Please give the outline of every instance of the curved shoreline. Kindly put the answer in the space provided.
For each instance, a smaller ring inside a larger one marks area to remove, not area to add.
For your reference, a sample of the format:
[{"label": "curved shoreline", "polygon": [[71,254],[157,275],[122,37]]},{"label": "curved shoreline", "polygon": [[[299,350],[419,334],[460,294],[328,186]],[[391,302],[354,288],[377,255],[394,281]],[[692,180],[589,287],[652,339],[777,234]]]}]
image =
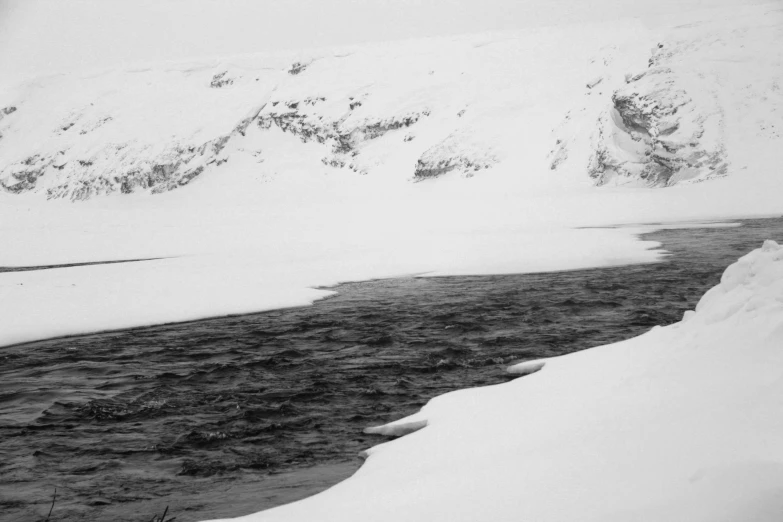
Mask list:
[{"label": "curved shoreline", "polygon": [[[375,442],[360,431],[417,411],[427,400],[450,390],[505,382],[512,377],[504,369],[517,361],[557,355],[625,338],[657,324],[673,322],[717,279],[729,256],[773,228],[780,230],[779,220],[759,220],[741,227],[662,231],[650,236],[672,253],[661,263],[569,272],[495,276],[388,279],[342,285],[335,296],[311,306],[241,316],[52,340],[1,349],[9,364],[3,378],[7,386],[24,393],[9,369],[35,368],[37,394],[72,389],[71,395],[55,399],[27,394],[5,400],[26,400],[30,406],[32,434],[47,448],[46,437],[57,436],[62,422],[72,427],[56,443],[81,440],[73,455],[81,455],[84,441],[103,433],[77,461],[79,470],[94,461],[96,470],[78,476],[78,484],[102,479],[107,500],[117,495],[101,475],[105,462],[117,463],[111,474],[119,479],[136,468],[145,476],[156,477],[155,495],[163,495],[177,517],[225,515],[228,508],[236,515],[295,500],[314,492],[308,466],[345,460],[344,474],[319,483],[323,489],[348,476],[359,464],[355,455]],[[162,512],[164,499],[106,505],[105,517],[122,520],[124,505],[136,505],[141,511]],[[64,490],[58,502],[86,509],[78,490]],[[281,486],[274,496],[278,473],[290,469],[300,485]],[[138,495],[145,495],[146,483],[122,479]],[[73,457],[61,458],[54,452],[65,471]],[[47,484],[61,473],[46,472]],[[137,452],[150,444],[161,449]],[[253,486],[269,492],[253,495]],[[5,426],[7,434],[22,427]],[[217,494],[224,489],[245,493]],[[11,436],[6,443],[25,441]],[[208,485],[209,493],[196,493]]]}]

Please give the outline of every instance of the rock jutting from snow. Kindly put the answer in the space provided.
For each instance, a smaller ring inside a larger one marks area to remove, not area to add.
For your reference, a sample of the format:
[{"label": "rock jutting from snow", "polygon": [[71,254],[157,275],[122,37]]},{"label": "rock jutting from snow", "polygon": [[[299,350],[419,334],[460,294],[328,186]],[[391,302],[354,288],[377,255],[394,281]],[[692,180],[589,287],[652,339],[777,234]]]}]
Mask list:
[{"label": "rock jutting from snow", "polygon": [[[747,21],[752,30],[726,32],[719,22],[678,26],[640,40],[637,29],[626,26],[622,34],[585,33],[594,43],[577,52],[562,52],[565,35],[521,34],[517,38],[551,45],[567,68],[551,69],[552,59],[508,39],[480,36],[453,37],[424,44],[399,42],[362,48],[237,56],[226,62],[206,60],[138,69],[114,70],[88,76],[69,74],[38,78],[0,93],[0,191],[14,194],[33,192],[49,198],[80,200],[116,193],[162,193],[214,175],[221,165],[252,162],[256,177],[272,180],[290,159],[299,162],[298,170],[330,175],[335,168],[411,181],[456,176],[467,178],[493,169],[532,185],[537,181],[666,187],[734,175],[750,162],[739,158],[747,149],[746,141],[774,149],[781,138],[782,91],[781,52],[773,44],[780,28],[772,14]],[[551,130],[551,142],[541,137]],[[511,69],[509,63],[526,64]]]},{"label": "rock jutting from snow", "polygon": [[210,83],[210,87],[215,88],[221,88],[234,83],[233,79],[227,76],[228,71],[223,71],[223,72],[215,74],[212,79]]},{"label": "rock jutting from snow", "polygon": [[[321,160],[324,165],[340,168],[348,164],[352,158],[360,154],[361,143],[381,138],[389,132],[410,127],[417,123],[421,118],[429,116],[431,112],[428,108],[378,119],[371,116],[362,118],[354,115],[353,111],[362,106],[362,102],[352,101],[348,106],[348,110],[337,117],[326,118],[315,109],[310,108],[326,100],[323,96],[297,101],[290,101],[285,103],[273,102],[257,116],[257,126],[263,130],[268,130],[275,126],[284,132],[295,135],[304,143],[314,142],[330,147],[329,154]],[[355,165],[351,164],[352,170],[359,170]]]},{"label": "rock jutting from snow", "polygon": [[468,138],[456,132],[424,152],[417,162],[414,178],[418,180],[437,177],[453,171],[458,171],[467,177],[473,176],[476,172],[490,168],[499,161],[490,147],[474,143]]},{"label": "rock jutting from snow", "polygon": [[691,95],[681,87],[683,71],[675,72],[669,67],[655,67],[631,78],[625,86],[613,93],[611,106],[600,116],[594,155],[589,159],[588,173],[599,186],[621,180],[635,179],[652,186],[668,186],[683,182],[701,181],[726,175],[728,166],[720,130],[722,126],[722,114],[710,93],[704,91]]}]

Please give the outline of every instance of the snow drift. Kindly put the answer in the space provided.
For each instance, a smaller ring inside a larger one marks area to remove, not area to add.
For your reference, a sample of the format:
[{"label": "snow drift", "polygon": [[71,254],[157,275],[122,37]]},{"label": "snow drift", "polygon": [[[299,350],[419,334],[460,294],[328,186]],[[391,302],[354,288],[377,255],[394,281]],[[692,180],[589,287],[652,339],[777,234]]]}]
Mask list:
[{"label": "snow drift", "polygon": [[646,521],[675,520],[694,522],[745,520],[772,522],[783,518],[783,445],[779,412],[783,386],[783,249],[772,240],[726,269],[720,284],[705,294],[694,311],[688,312],[680,323],[654,330],[631,340],[547,360],[545,365],[525,363],[517,370],[525,376],[505,384],[454,392],[433,399],[418,413],[372,431],[380,433],[412,433],[368,450],[366,463],[352,478],[310,499],[234,520],[263,521],[318,520],[324,521],[395,520],[427,521],[526,520],[557,521]]}]

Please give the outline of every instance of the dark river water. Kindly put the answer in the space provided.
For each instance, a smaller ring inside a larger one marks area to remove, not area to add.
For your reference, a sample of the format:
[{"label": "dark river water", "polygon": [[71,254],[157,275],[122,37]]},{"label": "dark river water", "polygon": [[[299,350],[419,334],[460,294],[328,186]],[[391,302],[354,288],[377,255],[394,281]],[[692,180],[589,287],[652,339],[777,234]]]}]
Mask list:
[{"label": "dark river water", "polygon": [[783,219],[744,220],[741,227],[668,230],[649,234],[644,238],[661,242],[672,255],[656,264],[525,275],[392,279],[339,285],[339,294],[308,307],[30,343],[0,349],[0,521],[45,520],[56,487],[57,497],[50,520],[148,521],[167,507],[178,522],[247,514],[308,496],[349,476],[361,463],[356,454],[384,439],[361,434],[363,428],[388,422],[416,411],[432,397],[456,389],[505,382],[509,363],[563,354],[633,337],[653,327],[678,321],[719,278],[725,267],[767,239],[783,238]]}]

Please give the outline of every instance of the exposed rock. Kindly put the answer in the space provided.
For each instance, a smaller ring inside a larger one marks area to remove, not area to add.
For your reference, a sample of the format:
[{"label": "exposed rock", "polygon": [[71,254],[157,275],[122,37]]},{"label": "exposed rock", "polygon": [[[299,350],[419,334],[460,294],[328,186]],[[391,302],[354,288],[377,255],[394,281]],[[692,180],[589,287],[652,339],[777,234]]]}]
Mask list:
[{"label": "exposed rock", "polygon": [[[79,134],[84,135],[97,129],[101,127],[114,119],[110,116],[106,116],[97,120],[83,124]],[[69,125],[73,127],[73,124]]]},{"label": "exposed rock", "polygon": [[[16,112],[17,108],[14,106],[9,106],[2,109],[0,109],[0,121],[2,121],[5,117],[6,116]],[[3,135],[4,134],[0,133],[0,139],[2,139]]]},{"label": "exposed rock", "polygon": [[[232,135],[224,135],[195,147],[174,146],[157,156],[147,159],[144,150],[136,150],[129,147],[109,148],[97,152],[94,158],[68,162],[61,159],[56,162],[51,161],[36,166],[25,179],[25,185],[18,186],[9,186],[4,182],[1,187],[10,192],[20,192],[34,188],[35,181],[50,167],[60,170],[66,170],[71,174],[63,177],[64,181],[46,189],[47,198],[66,198],[76,201],[117,192],[128,194],[141,190],[148,190],[154,194],[165,192],[186,185],[203,173],[206,165],[213,164],[217,166],[226,161],[219,156]],[[117,156],[131,158],[127,166],[118,172],[116,160]]]},{"label": "exposed rock", "polygon": [[420,180],[437,177],[453,171],[458,171],[467,177],[471,177],[478,171],[489,168],[499,161],[492,151],[485,145],[473,143],[470,138],[460,133],[454,133],[439,143],[424,152],[417,162],[414,173],[414,180]]},{"label": "exposed rock", "polygon": [[234,83],[233,79],[227,76],[228,71],[224,71],[214,75],[210,84],[210,88],[221,88],[230,85]]},{"label": "exposed rock", "polygon": [[[285,132],[298,136],[303,143],[315,142],[331,146],[331,156],[322,159],[323,164],[335,167],[343,167],[347,163],[345,156],[355,156],[360,152],[356,149],[363,142],[377,139],[392,131],[409,127],[415,124],[423,117],[431,115],[428,109],[394,116],[382,119],[369,118],[357,121],[349,118],[351,109],[336,120],[332,120],[300,110],[300,102],[290,101],[284,104],[285,109],[281,110],[277,109],[277,103],[272,103],[270,108],[258,115],[257,124],[260,129],[267,130],[274,126]],[[314,105],[305,99],[304,105]]]},{"label": "exposed rock", "polygon": [[670,68],[656,67],[629,79],[628,84],[613,94],[611,106],[600,116],[594,146],[595,152],[589,161],[588,172],[598,185],[636,180],[651,186],[667,186],[686,181],[697,181],[726,175],[727,163],[720,133],[722,114],[709,92],[702,91],[692,95],[679,86],[686,72],[680,71],[675,74]]},{"label": "exposed rock", "polygon": [[308,63],[296,62],[291,65],[291,66],[287,72],[292,75],[297,75],[304,71],[310,64]]},{"label": "exposed rock", "polygon": [[52,161],[39,155],[35,155],[27,158],[18,163],[11,165],[9,169],[11,175],[0,181],[0,187],[8,192],[17,194],[31,190],[35,187],[39,178],[45,175],[47,168],[51,165]]},{"label": "exposed rock", "polygon": [[603,81],[603,77],[599,76],[599,77],[594,78],[586,83],[586,87],[589,89],[593,89],[595,87]]},{"label": "exposed rock", "polygon": [[258,108],[252,111],[247,117],[243,119],[238,123],[233,131],[243,136],[245,136],[247,129],[251,124],[258,116],[263,109],[265,108],[266,104],[263,104]]},{"label": "exposed rock", "polygon": [[369,122],[356,128],[353,133],[362,137],[362,139],[374,139],[383,135],[390,131],[409,127],[418,122],[422,116],[427,116],[431,113],[427,110],[425,110],[420,113],[414,113],[401,116],[396,116],[387,119]]},{"label": "exposed rock", "polygon": [[565,141],[558,139],[556,142],[556,147],[551,151],[549,155],[550,163],[550,170],[556,170],[562,163],[568,159],[568,151],[567,146]]}]

